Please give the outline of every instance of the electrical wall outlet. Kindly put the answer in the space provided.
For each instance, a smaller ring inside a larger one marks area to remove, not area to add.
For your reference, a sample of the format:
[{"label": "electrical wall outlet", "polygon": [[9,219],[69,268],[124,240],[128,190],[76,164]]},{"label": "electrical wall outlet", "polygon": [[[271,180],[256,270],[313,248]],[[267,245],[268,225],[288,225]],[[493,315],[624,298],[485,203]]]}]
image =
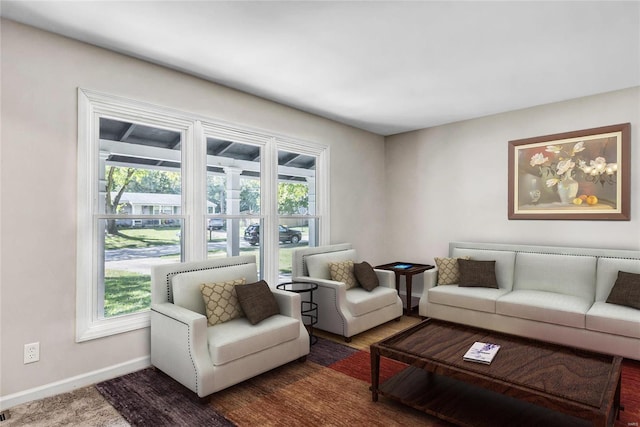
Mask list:
[{"label": "electrical wall outlet", "polygon": [[39,347],[39,342],[34,342],[36,343],[25,344],[24,349],[24,364],[32,363],[39,361],[40,354]]}]

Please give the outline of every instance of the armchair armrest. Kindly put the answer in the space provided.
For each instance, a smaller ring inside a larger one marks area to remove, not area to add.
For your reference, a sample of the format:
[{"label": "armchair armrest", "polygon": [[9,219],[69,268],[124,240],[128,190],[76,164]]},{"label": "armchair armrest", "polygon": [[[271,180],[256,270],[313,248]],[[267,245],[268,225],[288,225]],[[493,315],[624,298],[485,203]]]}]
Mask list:
[{"label": "armchair armrest", "polygon": [[272,289],[272,292],[278,304],[281,314],[283,315],[301,320],[301,307],[300,309],[301,296],[298,294],[283,290],[276,289]]},{"label": "armchair armrest", "polygon": [[151,310],[161,314],[177,321],[190,325],[194,324],[199,319],[204,319],[206,328],[206,316],[203,315],[172,303],[160,303],[151,305]]},{"label": "armchair armrest", "polygon": [[199,383],[197,379],[211,377],[213,373],[213,365],[209,356],[207,332],[207,317],[201,314],[171,303],[151,304],[151,364],[176,379],[201,396],[202,381]]},{"label": "armchair armrest", "polygon": [[379,281],[379,285],[395,289],[395,272],[388,270],[374,269]]},{"label": "armchair armrest", "polygon": [[303,276],[292,279],[296,281],[307,282],[312,282],[317,284],[319,288],[324,288],[332,290],[336,295],[336,300],[340,306],[341,305],[346,304],[346,287],[345,283],[326,279],[313,278],[307,276]]}]

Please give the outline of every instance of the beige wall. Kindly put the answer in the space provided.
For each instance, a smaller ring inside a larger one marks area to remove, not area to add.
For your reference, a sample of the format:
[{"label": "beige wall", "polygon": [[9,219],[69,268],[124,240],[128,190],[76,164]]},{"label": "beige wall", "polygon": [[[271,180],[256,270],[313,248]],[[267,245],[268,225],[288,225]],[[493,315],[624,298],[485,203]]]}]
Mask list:
[{"label": "beige wall", "polygon": [[[640,87],[471,120],[393,136],[386,139],[387,220],[390,226],[386,228],[389,253],[400,259],[433,264],[434,256],[447,256],[449,241],[473,241],[632,249],[640,249],[640,199],[638,195],[640,171],[639,137],[640,123]],[[571,221],[507,220],[507,169],[508,141],[525,138],[622,123],[631,122],[631,221]]]},{"label": "beige wall", "polygon": [[[75,343],[75,329],[77,88],[81,87],[153,103],[229,122],[330,145],[331,159],[331,242],[353,242],[364,258],[376,263],[385,261],[383,248],[377,240],[382,236],[371,231],[384,228],[383,193],[370,189],[384,187],[384,138],[226,88],[174,71],[4,20],[1,24],[2,81],[1,142],[1,229],[0,398],[147,356],[149,352],[149,330],[140,330],[79,344]],[[40,341],[41,362],[23,365],[23,344]]]}]

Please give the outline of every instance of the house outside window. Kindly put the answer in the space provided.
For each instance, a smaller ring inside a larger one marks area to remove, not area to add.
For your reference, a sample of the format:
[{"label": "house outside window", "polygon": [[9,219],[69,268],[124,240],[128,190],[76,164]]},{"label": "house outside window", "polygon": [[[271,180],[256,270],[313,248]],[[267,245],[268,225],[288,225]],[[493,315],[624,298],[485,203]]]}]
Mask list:
[{"label": "house outside window", "polygon": [[[290,280],[292,251],[295,247],[319,244],[328,237],[328,194],[318,186],[327,188],[328,150],[326,146],[269,135],[239,127],[235,128],[183,112],[79,89],[78,187],[78,227],[77,342],[149,326],[150,268],[160,263],[187,261],[254,253],[259,264],[260,276],[274,286],[280,281]],[[261,232],[256,242],[247,237],[247,228],[257,224]],[[296,236],[292,239],[282,239],[282,225]],[[317,208],[317,194],[322,194],[321,209]]]}]

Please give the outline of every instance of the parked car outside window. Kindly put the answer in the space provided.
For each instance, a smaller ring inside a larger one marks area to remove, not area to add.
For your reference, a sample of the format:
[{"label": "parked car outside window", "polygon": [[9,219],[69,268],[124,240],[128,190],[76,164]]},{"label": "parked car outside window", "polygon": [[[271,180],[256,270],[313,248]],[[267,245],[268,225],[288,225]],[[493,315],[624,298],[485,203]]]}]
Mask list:
[{"label": "parked car outside window", "polygon": [[[279,225],[279,240],[281,243],[290,242],[293,244],[299,243],[301,239],[301,231],[291,229],[285,226]],[[257,245],[260,240],[260,228],[259,224],[250,224],[245,230],[244,239],[252,245]]]},{"label": "parked car outside window", "polygon": [[224,228],[225,226],[225,220],[221,218],[210,218],[208,224],[208,229],[211,230],[220,230]]}]

